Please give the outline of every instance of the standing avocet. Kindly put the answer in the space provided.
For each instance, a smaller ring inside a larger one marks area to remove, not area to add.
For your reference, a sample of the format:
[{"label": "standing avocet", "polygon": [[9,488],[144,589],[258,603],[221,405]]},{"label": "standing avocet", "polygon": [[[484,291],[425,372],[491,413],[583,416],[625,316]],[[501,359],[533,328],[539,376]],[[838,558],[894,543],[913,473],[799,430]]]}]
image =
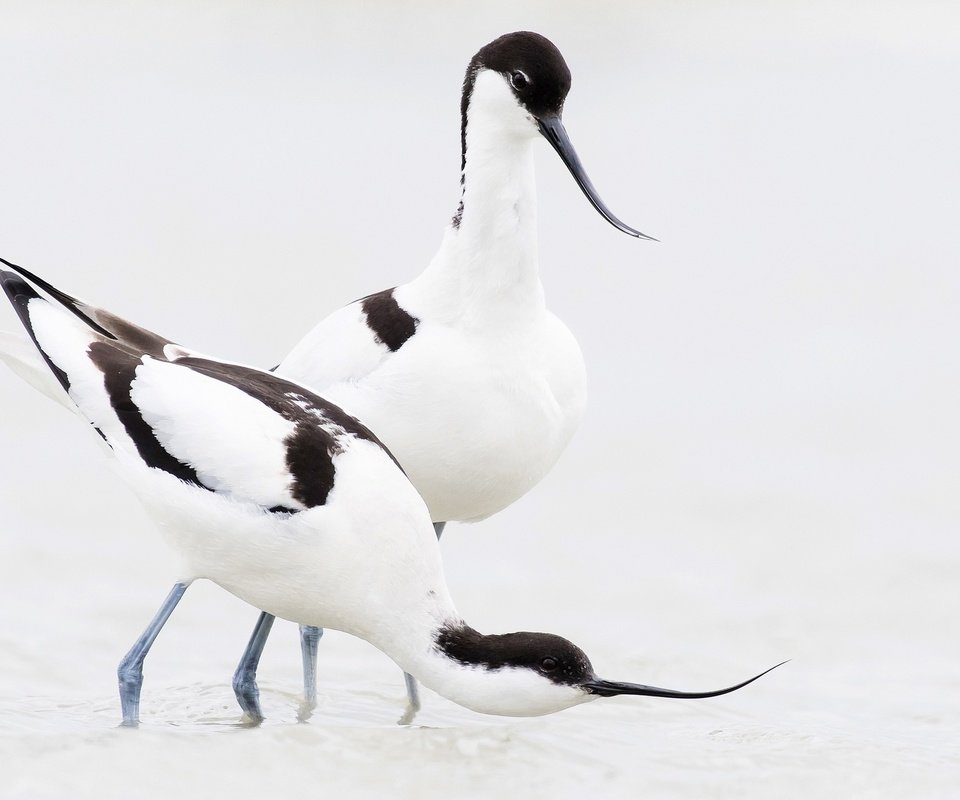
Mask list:
[{"label": "standing avocet", "polygon": [[[270,373],[193,354],[99,309],[80,303],[24,270],[0,273],[0,282],[51,373],[110,447],[119,473],[127,480],[183,560],[182,574],[167,600],[123,662],[123,718],[128,726],[138,723],[143,658],[193,579],[208,578],[255,607],[302,624],[338,629],[369,641],[428,687],[455,702],[479,712],[515,716],[544,715],[604,696],[624,694],[700,698],[732,692],[760,676],[722,690],[690,693],[598,679],[585,653],[564,638],[544,633],[480,634],[459,617],[449,595],[428,508],[389,452],[366,426],[311,390]],[[128,333],[124,341],[115,338],[103,321]],[[42,297],[24,277],[57,302]]]}]

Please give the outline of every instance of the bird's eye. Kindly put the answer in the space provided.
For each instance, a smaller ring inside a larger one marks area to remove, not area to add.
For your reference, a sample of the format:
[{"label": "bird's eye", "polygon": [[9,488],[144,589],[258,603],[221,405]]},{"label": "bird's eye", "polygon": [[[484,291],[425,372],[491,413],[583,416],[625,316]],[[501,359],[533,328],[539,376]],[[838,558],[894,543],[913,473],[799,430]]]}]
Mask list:
[{"label": "bird's eye", "polygon": [[514,88],[518,90],[522,90],[527,87],[529,83],[529,79],[524,72],[517,70],[512,73],[511,78],[511,83]]},{"label": "bird's eye", "polygon": [[554,671],[558,667],[558,663],[556,659],[552,657],[544,657],[540,663],[540,667],[543,672],[550,672]]}]

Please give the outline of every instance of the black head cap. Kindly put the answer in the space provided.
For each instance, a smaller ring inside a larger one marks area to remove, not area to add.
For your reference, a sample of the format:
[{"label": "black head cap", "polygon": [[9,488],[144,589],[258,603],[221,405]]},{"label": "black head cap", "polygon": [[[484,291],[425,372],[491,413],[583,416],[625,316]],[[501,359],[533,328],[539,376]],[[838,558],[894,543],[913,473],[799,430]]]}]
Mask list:
[{"label": "black head cap", "polygon": [[511,88],[520,103],[536,117],[551,115],[559,116],[571,85],[571,73],[557,47],[540,34],[523,31],[503,35],[483,47],[475,54],[466,70],[461,101],[462,168],[465,164],[467,112],[478,72],[483,68],[499,72],[509,80]]},{"label": "black head cap", "polygon": [[[614,216],[602,201],[586,174],[561,121],[563,106],[571,85],[570,71],[558,49],[547,38],[535,33],[523,31],[504,35],[480,49],[470,62],[465,76],[461,100],[461,183],[465,185],[468,112],[475,87],[477,74],[483,69],[499,72],[506,80],[519,104],[531,115],[540,132],[557,152],[595,209],[616,228],[635,237],[652,238],[626,225]],[[463,213],[463,199],[452,221],[454,227],[459,229]]]},{"label": "black head cap", "polygon": [[571,73],[560,52],[552,42],[537,33],[522,31],[504,35],[483,47],[474,57],[468,70],[468,76],[481,68],[485,68],[499,72],[509,79],[512,90],[520,102],[533,114],[538,117],[548,114],[559,115],[571,85]]},{"label": "black head cap", "polygon": [[447,656],[463,664],[480,667],[489,670],[497,670],[508,667],[529,669],[542,675],[554,683],[575,686],[580,686],[594,678],[593,668],[586,654],[575,645],[563,637],[546,633],[520,632],[498,635],[484,635],[465,625],[443,627],[436,638],[437,648]]}]

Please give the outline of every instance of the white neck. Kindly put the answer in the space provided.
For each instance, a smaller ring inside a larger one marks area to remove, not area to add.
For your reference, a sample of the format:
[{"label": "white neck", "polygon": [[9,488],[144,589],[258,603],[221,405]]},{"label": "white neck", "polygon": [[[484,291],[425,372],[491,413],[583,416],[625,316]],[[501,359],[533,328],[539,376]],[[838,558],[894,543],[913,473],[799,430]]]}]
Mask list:
[{"label": "white neck", "polygon": [[[533,143],[539,136],[535,124],[510,91],[500,73],[482,70],[477,76],[467,113],[465,165],[463,176],[462,210],[446,230],[439,252],[416,283],[426,297],[437,292],[438,306],[457,309],[461,317],[475,311],[482,315],[494,304],[500,316],[510,315],[512,307],[529,317],[531,307],[541,310],[544,306],[543,291],[539,278],[538,263]],[[451,303],[451,294],[462,302]]]},{"label": "white neck", "polygon": [[[537,716],[547,714],[596,698],[572,687],[556,685],[526,669],[511,668],[489,669],[480,665],[466,665],[443,653],[436,645],[438,626],[431,630],[428,637],[407,635],[402,638],[390,635],[389,640],[370,638],[371,642],[389,656],[406,672],[414,676],[425,686],[450,700],[480,713],[508,716]],[[444,625],[464,625],[462,618],[449,618]]]},{"label": "white neck", "polygon": [[[438,643],[440,633],[460,630],[465,625],[448,592],[432,527],[424,525],[422,534],[406,542],[402,552],[387,552],[388,558],[364,564],[364,580],[345,583],[338,593],[338,615],[325,617],[324,626],[338,629],[367,640],[427,687],[456,703],[483,713],[526,716],[548,713],[592,698],[580,691],[556,685],[526,669],[489,669],[478,665],[470,666],[447,654]],[[483,652],[483,641],[489,637],[480,637],[478,652]],[[367,607],[372,613],[355,613]],[[398,562],[404,562],[401,570],[397,568]]]}]

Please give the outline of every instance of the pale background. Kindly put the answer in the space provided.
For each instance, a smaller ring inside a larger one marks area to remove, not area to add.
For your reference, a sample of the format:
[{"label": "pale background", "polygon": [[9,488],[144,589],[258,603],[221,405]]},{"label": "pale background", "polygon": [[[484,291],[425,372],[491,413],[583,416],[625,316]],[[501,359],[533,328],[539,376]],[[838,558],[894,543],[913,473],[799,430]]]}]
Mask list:
[{"label": "pale background", "polygon": [[[583,645],[604,677],[696,689],[727,685],[787,657],[793,661],[742,693],[694,703],[621,697],[534,721],[479,717],[427,692],[419,728],[395,727],[403,700],[398,670],[368,645],[331,633],[321,647],[321,706],[307,724],[296,724],[299,662],[294,625],[279,623],[261,669],[267,724],[242,728],[228,682],[256,613],[212,585],[195,585],[148,658],[140,731],[119,730],[114,667],[170,588],[172,560],[129,492],[116,482],[89,431],[3,370],[0,374],[0,798],[250,797],[299,792],[335,797],[751,797],[948,797],[960,792],[960,586],[957,335],[959,331],[960,13],[955,2],[483,3],[0,3],[0,253],[65,288],[199,350],[269,367],[318,319],[349,300],[408,279],[425,266],[457,201],[459,83],[470,55],[498,34],[526,27],[549,36],[564,53],[575,77],[564,120],[591,176],[614,213],[663,243],[638,242],[614,231],[593,212],[545,141],[538,156],[542,272],[550,305],[578,335],[589,367],[590,407],[582,428],[550,477],[512,508],[478,526],[449,526],[443,545],[452,592],[463,615],[480,630],[551,629]],[[14,314],[1,309],[0,328],[16,327]]]}]

